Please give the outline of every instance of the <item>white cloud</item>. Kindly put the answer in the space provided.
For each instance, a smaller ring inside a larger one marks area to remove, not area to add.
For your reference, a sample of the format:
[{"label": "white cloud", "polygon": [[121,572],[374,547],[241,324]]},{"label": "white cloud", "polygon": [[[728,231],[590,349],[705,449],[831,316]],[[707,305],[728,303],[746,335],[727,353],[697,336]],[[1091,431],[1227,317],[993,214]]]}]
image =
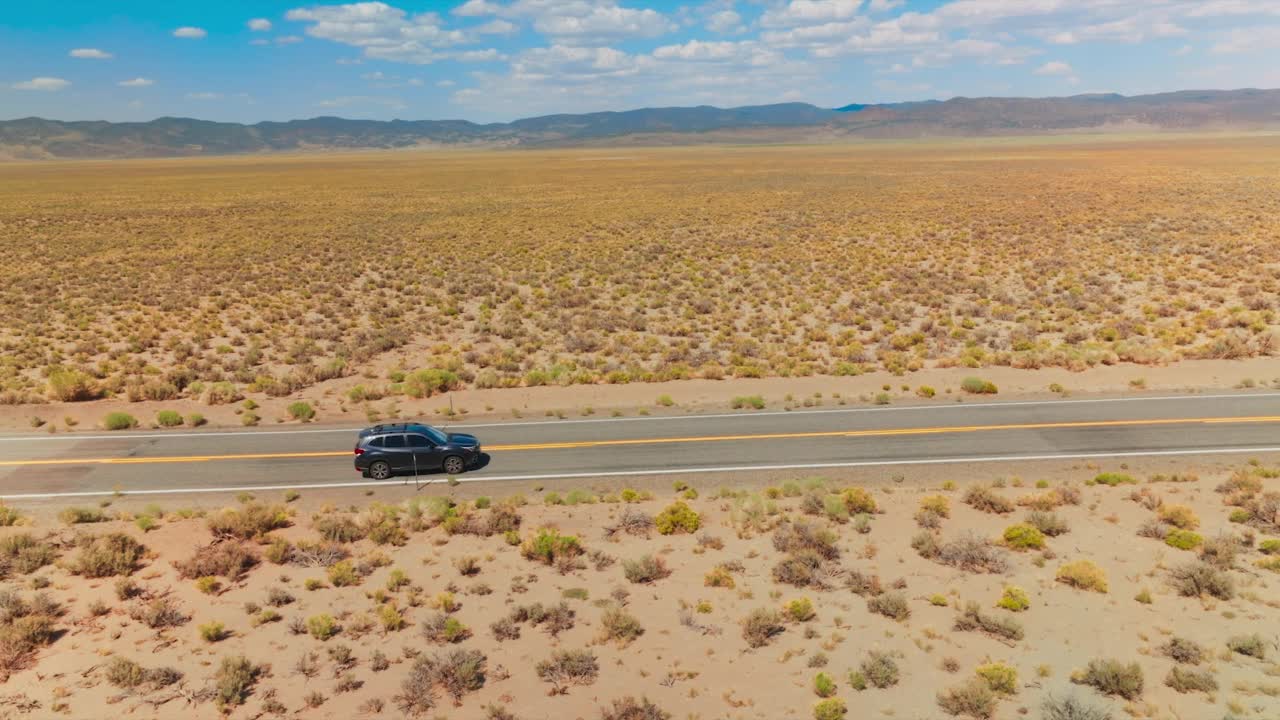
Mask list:
[{"label": "white cloud", "polygon": [[279,36],[274,39],[274,42],[279,45],[297,44],[303,42],[303,38],[296,35],[285,35],[283,36]]},{"label": "white cloud", "polygon": [[114,56],[112,54],[96,48],[78,48],[70,51],[69,56],[74,58],[87,59],[110,59]]},{"label": "white cloud", "polygon": [[185,97],[189,100],[208,101],[223,99],[223,94],[212,92],[194,92],[192,93],[187,93]]},{"label": "white cloud", "polygon": [[533,25],[537,31],[562,42],[567,41],[594,43],[633,37],[648,38],[656,37],[675,30],[677,25],[661,14],[651,9],[639,10],[612,5],[596,6],[579,13],[556,13],[538,16]]},{"label": "white cloud", "polygon": [[1042,65],[1034,71],[1036,75],[1047,76],[1068,76],[1074,73],[1073,68],[1067,63],[1059,61],[1050,61]]},{"label": "white cloud", "polygon": [[784,5],[766,11],[759,19],[762,26],[772,28],[789,27],[850,20],[856,16],[861,6],[861,0],[791,0]]},{"label": "white cloud", "polygon": [[248,21],[247,26],[251,31],[258,32],[266,32],[271,30],[273,26],[272,22],[270,20],[263,18],[256,18]]},{"label": "white cloud", "polygon": [[173,31],[172,35],[177,38],[192,39],[201,39],[207,37],[207,31],[199,27],[185,26],[177,28]]},{"label": "white cloud", "polygon": [[462,44],[469,41],[467,34],[461,31],[444,29],[439,16],[433,12],[410,15],[403,10],[380,2],[361,2],[345,5],[320,6],[290,10],[286,14],[287,19],[310,23],[305,32],[311,36],[361,48],[368,57],[409,63],[426,64],[444,58],[438,49]]},{"label": "white cloud", "polygon": [[55,77],[35,77],[30,80],[14,83],[11,87],[18,90],[27,90],[52,92],[61,90],[69,86],[71,82],[64,79]]},{"label": "white cloud", "polygon": [[1230,54],[1247,53],[1280,47],[1280,26],[1259,26],[1246,28],[1237,28],[1227,33],[1211,47],[1212,53],[1223,54]]},{"label": "white cloud", "polygon": [[722,10],[712,14],[706,21],[706,25],[707,29],[713,32],[722,34],[743,32],[746,28],[743,24],[741,15],[737,12],[733,10]]},{"label": "white cloud", "polygon": [[492,62],[506,60],[507,56],[495,49],[489,48],[489,49],[464,51],[451,54],[451,58],[461,62]]},{"label": "white cloud", "polygon": [[500,19],[494,19],[494,20],[474,28],[475,33],[486,35],[511,35],[517,33],[519,29],[517,25],[506,20]]},{"label": "white cloud", "polygon": [[450,88],[455,86],[456,82],[452,80],[441,80],[436,83],[436,86],[442,88]]},{"label": "white cloud", "polygon": [[121,81],[116,84],[122,87],[147,87],[152,85],[155,83],[152,79],[141,77],[137,77],[132,79]]},{"label": "white cloud", "polygon": [[868,4],[868,10],[873,13],[883,13],[900,6],[904,4],[905,0],[871,0]]}]

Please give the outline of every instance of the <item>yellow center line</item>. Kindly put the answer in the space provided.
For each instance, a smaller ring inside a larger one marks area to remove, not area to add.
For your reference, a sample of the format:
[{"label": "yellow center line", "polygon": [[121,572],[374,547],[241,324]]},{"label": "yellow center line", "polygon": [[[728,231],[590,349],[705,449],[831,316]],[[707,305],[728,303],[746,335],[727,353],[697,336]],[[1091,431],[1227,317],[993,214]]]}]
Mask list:
[{"label": "yellow center line", "polygon": [[[601,447],[765,440],[828,438],[851,438],[954,434],[999,431],[1024,431],[1066,429],[1193,425],[1198,424],[1245,424],[1280,423],[1280,415],[1225,418],[1192,418],[1061,422],[885,429],[800,432],[601,440],[549,443],[494,445],[485,447],[485,452],[506,452],[594,448]],[[235,460],[303,459],[353,456],[351,450],[182,456],[32,459],[0,461],[0,467],[97,464],[109,465],[188,463]]]}]

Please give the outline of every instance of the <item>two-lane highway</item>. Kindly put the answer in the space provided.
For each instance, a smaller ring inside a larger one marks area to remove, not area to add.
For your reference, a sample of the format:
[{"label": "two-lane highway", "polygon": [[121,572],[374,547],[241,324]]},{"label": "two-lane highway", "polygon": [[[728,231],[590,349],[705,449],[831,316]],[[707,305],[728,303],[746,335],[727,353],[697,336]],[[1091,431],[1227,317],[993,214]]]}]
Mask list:
[{"label": "two-lane highway", "polygon": [[[1015,402],[960,402],[894,407],[827,408],[799,411],[531,421],[454,423],[447,427],[479,434],[490,459],[486,466],[459,478],[466,481],[537,480],[790,469],[800,472],[847,467],[1185,455],[1221,455],[1280,452],[1280,392]],[[301,427],[252,430],[171,431],[0,436],[0,496],[11,499],[150,492],[208,492],[242,488],[338,486],[366,483],[351,466],[356,427]]]}]

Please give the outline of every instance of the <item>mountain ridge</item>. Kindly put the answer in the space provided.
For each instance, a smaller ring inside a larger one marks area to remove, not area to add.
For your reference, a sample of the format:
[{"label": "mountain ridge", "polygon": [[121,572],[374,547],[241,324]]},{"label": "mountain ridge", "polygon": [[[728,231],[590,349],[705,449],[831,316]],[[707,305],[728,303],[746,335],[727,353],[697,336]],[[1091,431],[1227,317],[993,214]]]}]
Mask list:
[{"label": "mountain ridge", "polygon": [[1280,90],[1242,89],[1238,90],[1189,90],[1136,96],[1102,93],[1043,98],[987,97],[880,104],[854,103],[830,110],[802,102],[722,108],[711,106],[638,108],[633,110],[535,116],[506,123],[477,123],[466,120],[359,120],[330,116],[246,124],[167,116],[144,122],[62,121],[31,117],[0,121],[0,157],[15,159],[100,159],[142,157],[175,157],[317,150],[400,149],[429,146],[532,147],[590,145],[648,137],[655,144],[691,144],[703,138],[720,143],[738,133],[756,138],[765,130],[783,140],[818,135],[826,139],[949,137],[1046,134],[1130,127],[1170,131],[1280,128]]}]

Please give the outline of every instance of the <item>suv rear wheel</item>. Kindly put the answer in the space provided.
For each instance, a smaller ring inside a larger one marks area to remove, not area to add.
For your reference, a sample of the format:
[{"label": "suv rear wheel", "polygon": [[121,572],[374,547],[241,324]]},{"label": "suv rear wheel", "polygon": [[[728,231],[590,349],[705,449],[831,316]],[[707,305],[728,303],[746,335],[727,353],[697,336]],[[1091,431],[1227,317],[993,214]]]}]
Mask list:
[{"label": "suv rear wheel", "polygon": [[368,472],[370,478],[377,480],[384,480],[391,477],[391,467],[386,461],[376,461],[370,465]]}]

